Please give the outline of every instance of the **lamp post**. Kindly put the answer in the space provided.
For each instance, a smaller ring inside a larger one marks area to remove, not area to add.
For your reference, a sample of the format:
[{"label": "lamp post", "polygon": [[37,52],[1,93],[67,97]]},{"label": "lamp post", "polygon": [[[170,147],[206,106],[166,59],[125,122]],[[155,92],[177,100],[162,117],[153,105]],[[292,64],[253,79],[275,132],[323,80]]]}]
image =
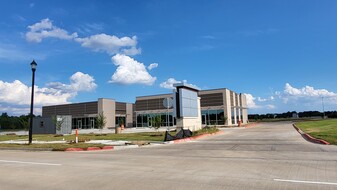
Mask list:
[{"label": "lamp post", "polygon": [[37,63],[33,60],[31,64],[32,74],[32,88],[31,99],[30,116],[30,120],[29,137],[29,144],[33,143],[32,142],[32,135],[33,119],[33,112],[34,96],[34,89],[35,77],[35,73],[37,65]]},{"label": "lamp post", "polygon": [[325,119],[325,114],[324,101],[324,97],[322,97],[322,101],[323,115],[323,119]]}]

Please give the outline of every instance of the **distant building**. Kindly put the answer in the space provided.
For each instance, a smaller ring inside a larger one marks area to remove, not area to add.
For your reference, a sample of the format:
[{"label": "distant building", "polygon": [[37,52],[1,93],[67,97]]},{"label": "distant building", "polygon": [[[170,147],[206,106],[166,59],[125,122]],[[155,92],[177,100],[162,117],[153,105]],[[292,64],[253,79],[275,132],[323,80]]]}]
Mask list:
[{"label": "distant building", "polygon": [[[239,121],[243,124],[246,124],[248,121],[248,116],[246,98],[245,94],[238,94],[234,92],[224,88],[225,89],[203,90],[199,91],[199,95],[201,103],[202,125],[225,125],[227,126],[238,125]],[[163,102],[164,98],[173,98],[171,94],[161,94],[163,95],[158,95],[137,97],[135,105],[136,125],[138,127],[146,127],[151,126],[151,119],[157,115],[161,115],[163,120],[162,127],[167,125],[171,126],[175,125],[175,119],[173,116],[172,108],[168,109],[164,107]],[[168,115],[169,117],[165,116]]]},{"label": "distant building", "polygon": [[292,118],[299,118],[299,114],[295,112],[293,113],[292,114]]}]

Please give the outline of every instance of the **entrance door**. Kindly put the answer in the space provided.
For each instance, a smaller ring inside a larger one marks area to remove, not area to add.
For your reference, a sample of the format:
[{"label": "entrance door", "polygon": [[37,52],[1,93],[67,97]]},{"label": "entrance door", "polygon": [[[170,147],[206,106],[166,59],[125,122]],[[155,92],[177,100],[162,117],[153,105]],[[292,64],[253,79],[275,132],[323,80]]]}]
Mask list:
[{"label": "entrance door", "polygon": [[78,129],[82,129],[82,120],[78,120],[77,122],[78,126]]},{"label": "entrance door", "polygon": [[95,127],[95,120],[93,119],[91,119],[91,128],[94,129]]},{"label": "entrance door", "polygon": [[151,129],[152,125],[152,117],[149,116],[148,119],[148,127],[150,127]]},{"label": "entrance door", "polygon": [[207,125],[207,119],[206,114],[203,114],[202,117],[202,125]]}]

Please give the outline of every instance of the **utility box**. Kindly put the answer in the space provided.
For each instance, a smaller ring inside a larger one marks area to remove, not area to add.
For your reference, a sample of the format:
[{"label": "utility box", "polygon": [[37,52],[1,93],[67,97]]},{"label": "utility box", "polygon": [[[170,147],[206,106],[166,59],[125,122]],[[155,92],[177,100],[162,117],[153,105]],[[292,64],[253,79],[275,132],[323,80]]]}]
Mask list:
[{"label": "utility box", "polygon": [[[39,117],[33,118],[33,134],[71,134],[72,130],[72,117],[68,115],[58,115],[54,117]],[[57,125],[59,125],[60,126],[58,130],[56,126]]]}]

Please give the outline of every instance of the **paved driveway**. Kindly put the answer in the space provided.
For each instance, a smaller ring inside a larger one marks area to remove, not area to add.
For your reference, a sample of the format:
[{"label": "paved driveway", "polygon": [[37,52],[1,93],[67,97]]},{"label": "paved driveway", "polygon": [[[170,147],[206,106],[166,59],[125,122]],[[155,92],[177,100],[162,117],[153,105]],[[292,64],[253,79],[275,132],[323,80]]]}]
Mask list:
[{"label": "paved driveway", "polygon": [[0,189],[88,189],[210,189],[301,189],[305,190],[314,189],[337,189],[337,147],[328,145],[318,145],[307,142],[293,129],[290,123],[265,123],[249,129],[240,128],[226,129],[224,134],[191,142],[172,145],[164,145],[125,150],[92,152],[33,152],[11,151],[0,151]]}]

